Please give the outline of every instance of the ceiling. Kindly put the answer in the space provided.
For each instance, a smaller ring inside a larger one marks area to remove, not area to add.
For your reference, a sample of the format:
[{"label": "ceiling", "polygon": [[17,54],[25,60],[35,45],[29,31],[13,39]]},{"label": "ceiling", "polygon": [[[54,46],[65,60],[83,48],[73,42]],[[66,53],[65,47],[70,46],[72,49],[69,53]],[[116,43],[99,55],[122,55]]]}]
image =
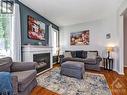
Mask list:
[{"label": "ceiling", "polygon": [[124,0],[18,0],[20,1],[35,11],[49,20],[55,24],[59,26],[66,26],[81,23],[94,20],[103,18],[108,15],[109,15],[118,8],[121,3]]}]

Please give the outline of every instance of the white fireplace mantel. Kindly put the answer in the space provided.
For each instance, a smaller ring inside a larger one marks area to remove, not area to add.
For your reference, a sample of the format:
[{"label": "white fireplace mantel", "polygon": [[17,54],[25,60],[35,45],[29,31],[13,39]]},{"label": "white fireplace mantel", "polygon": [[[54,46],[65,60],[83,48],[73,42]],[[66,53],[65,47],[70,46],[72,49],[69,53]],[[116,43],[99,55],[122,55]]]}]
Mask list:
[{"label": "white fireplace mantel", "polygon": [[23,45],[22,47],[23,57],[23,61],[26,62],[33,62],[33,55],[36,54],[49,53],[50,53],[50,68],[52,68],[52,47],[45,46],[37,45]]},{"label": "white fireplace mantel", "polygon": [[52,47],[47,46],[35,45],[23,45],[22,48],[24,52],[32,52],[45,51],[52,51]]}]

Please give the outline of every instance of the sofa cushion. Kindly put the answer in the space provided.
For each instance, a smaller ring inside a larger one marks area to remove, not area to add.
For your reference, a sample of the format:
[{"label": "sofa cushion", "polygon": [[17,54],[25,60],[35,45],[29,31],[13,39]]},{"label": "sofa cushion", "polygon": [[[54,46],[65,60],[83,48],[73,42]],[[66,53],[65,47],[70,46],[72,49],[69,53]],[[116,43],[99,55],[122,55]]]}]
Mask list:
[{"label": "sofa cushion", "polygon": [[19,77],[18,78],[18,90],[19,92],[24,91],[29,84],[33,81],[34,78],[35,80],[36,74],[36,70],[29,70],[27,71],[13,72],[12,71],[12,75]]},{"label": "sofa cushion", "polygon": [[67,58],[63,58],[63,62],[68,61],[73,61],[84,62],[84,59],[80,58],[78,58],[66,57]]},{"label": "sofa cushion", "polygon": [[82,58],[85,59],[87,58],[87,51],[83,51],[82,54]]},{"label": "sofa cushion", "polygon": [[5,57],[7,58],[1,58],[0,61],[0,71],[3,71],[10,72],[10,67],[12,63],[12,59],[9,57]]},{"label": "sofa cushion", "polygon": [[85,64],[92,64],[90,65],[94,64],[92,65],[96,64],[96,59],[87,58],[83,61],[85,61]]},{"label": "sofa cushion", "polygon": [[71,55],[73,58],[76,57],[76,51],[64,51],[67,52],[71,52]]},{"label": "sofa cushion", "polygon": [[71,52],[65,52],[64,55],[65,59],[67,57],[72,57]]},{"label": "sofa cushion", "polygon": [[74,59],[76,56],[76,51],[71,51],[71,54]]},{"label": "sofa cushion", "polygon": [[76,51],[76,57],[81,58],[83,58],[83,51]]}]

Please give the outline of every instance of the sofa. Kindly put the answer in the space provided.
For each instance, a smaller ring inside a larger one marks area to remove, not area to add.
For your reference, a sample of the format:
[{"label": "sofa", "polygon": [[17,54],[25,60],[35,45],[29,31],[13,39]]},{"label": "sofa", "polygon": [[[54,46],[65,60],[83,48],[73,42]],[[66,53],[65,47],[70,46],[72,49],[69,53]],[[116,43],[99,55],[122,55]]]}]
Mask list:
[{"label": "sofa", "polygon": [[0,72],[9,72],[11,73],[11,77],[13,90],[13,95],[30,95],[31,92],[33,88],[37,85],[36,76],[37,73],[35,67],[36,63],[34,62],[13,62],[11,58],[9,57],[5,57],[7,58],[1,58],[0,61]]},{"label": "sofa", "polygon": [[64,55],[61,57],[61,64],[66,61],[73,61],[84,62],[85,69],[95,70],[100,71],[100,63],[102,59],[98,54],[98,51],[85,51],[82,50],[78,51],[65,51]]}]

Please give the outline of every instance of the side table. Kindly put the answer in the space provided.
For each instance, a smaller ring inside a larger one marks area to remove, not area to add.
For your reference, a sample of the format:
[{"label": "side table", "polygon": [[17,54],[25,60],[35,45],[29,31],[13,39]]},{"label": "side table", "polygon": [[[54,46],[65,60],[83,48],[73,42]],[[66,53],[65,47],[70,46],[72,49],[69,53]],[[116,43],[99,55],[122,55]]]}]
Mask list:
[{"label": "side table", "polygon": [[113,68],[113,58],[103,58],[104,68],[104,69],[108,70],[112,70]]},{"label": "side table", "polygon": [[53,63],[55,63],[59,64],[61,61],[61,57],[62,59],[63,55],[58,55],[60,56],[57,55],[55,56],[53,56]]}]

